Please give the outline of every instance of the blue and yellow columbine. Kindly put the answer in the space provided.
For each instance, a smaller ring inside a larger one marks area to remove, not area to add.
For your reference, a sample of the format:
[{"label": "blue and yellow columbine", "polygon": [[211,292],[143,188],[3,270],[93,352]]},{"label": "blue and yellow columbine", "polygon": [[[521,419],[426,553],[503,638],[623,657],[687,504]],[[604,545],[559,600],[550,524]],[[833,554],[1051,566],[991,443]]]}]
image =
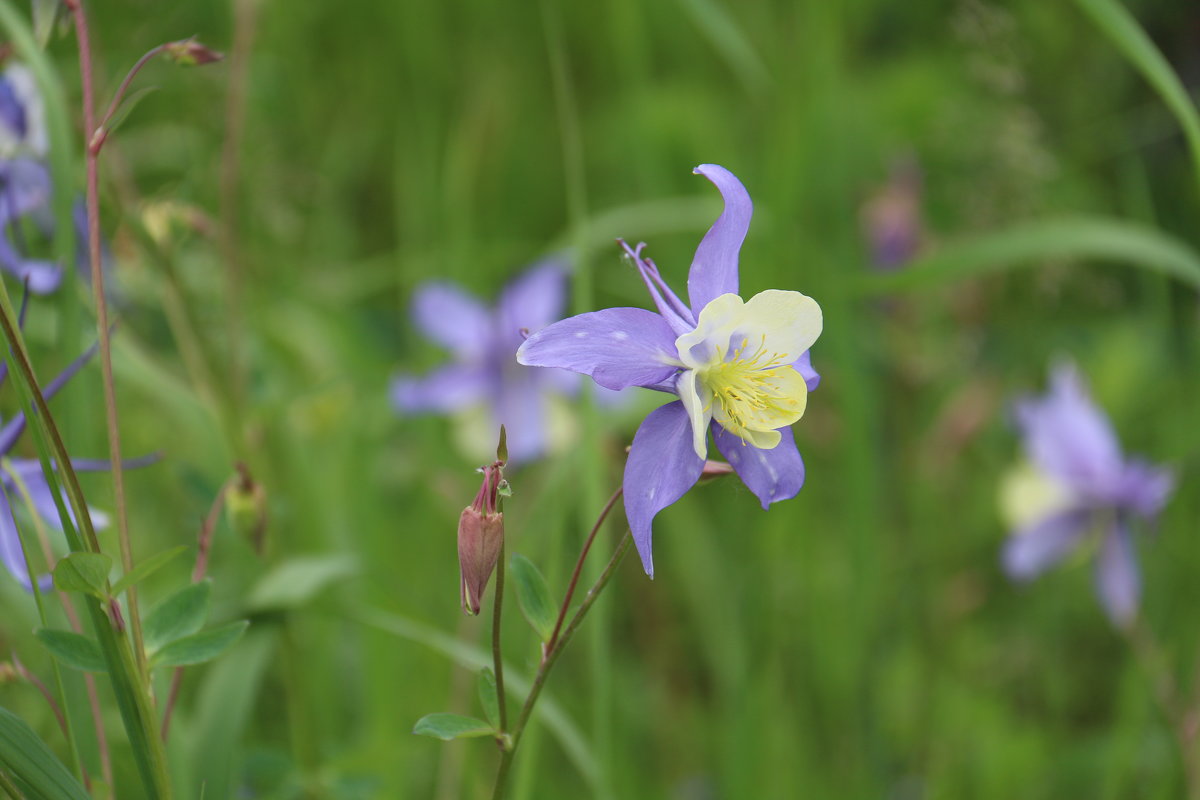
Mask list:
[{"label": "blue and yellow columbine", "polygon": [[638,308],[612,308],[568,318],[531,335],[517,352],[517,360],[525,365],[563,368],[591,376],[602,387],[614,390],[638,386],[675,394],[680,398],[648,414],[634,437],[624,473],[624,501],[629,524],[647,574],[653,576],[652,523],[657,513],[683,496],[699,479],[708,455],[708,435],[763,506],[795,496],[804,482],[804,467],[789,427],[804,415],[808,391],[816,388],[820,377],[812,370],[808,351],[822,331],[822,313],[816,301],[796,291],[766,290],[744,301],[738,294],[738,255],[752,216],[752,202],[740,181],[725,168],[707,163],[693,170],[712,181],[723,196],[726,208],[699,244],[689,272],[687,305],[665,284],[652,260],[642,257],[643,244],[633,249],[621,242],[649,290],[658,313]]},{"label": "blue and yellow columbine", "polygon": [[1050,390],[1045,396],[1025,398],[1016,405],[1016,420],[1022,435],[1028,463],[1014,472],[1004,486],[1002,505],[1013,531],[1002,553],[1005,571],[1016,580],[1030,580],[1092,542],[1099,549],[1095,564],[1096,591],[1112,623],[1125,628],[1136,618],[1141,588],[1131,528],[1133,520],[1152,522],[1163,508],[1175,485],[1172,472],[1124,455],[1110,422],[1092,401],[1075,366],[1061,363],[1052,373]]}]

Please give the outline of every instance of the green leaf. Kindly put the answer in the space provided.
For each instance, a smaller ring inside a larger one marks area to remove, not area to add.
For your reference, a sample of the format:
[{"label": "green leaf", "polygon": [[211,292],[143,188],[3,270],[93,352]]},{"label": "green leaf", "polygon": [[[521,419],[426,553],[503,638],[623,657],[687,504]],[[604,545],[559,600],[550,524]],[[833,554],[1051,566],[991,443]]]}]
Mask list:
[{"label": "green leaf", "polygon": [[50,749],[23,720],[4,708],[0,708],[0,769],[14,778],[23,793],[29,797],[46,798],[54,800],[89,800],[89,796],[72,774],[55,756]]},{"label": "green leaf", "polygon": [[53,571],[54,583],[59,590],[69,592],[77,592],[94,596],[101,600],[107,600],[106,584],[112,565],[111,557],[99,553],[73,552],[58,562]]},{"label": "green leaf", "polygon": [[202,629],[208,617],[211,583],[207,580],[187,586],[169,596],[155,607],[147,616],[144,622],[143,633],[146,649],[152,654],[172,642],[196,633]]},{"label": "green leaf", "polygon": [[550,590],[546,585],[546,580],[529,559],[515,552],[508,563],[509,571],[517,588],[517,603],[526,619],[544,642],[550,641],[550,637],[554,632],[554,623],[558,616],[558,611],[550,600]]},{"label": "green leaf", "polygon": [[1093,21],[1132,65],[1154,89],[1180,123],[1191,150],[1194,167],[1200,180],[1200,116],[1186,88],[1161,52],[1126,8],[1114,0],[1076,0],[1077,4]]},{"label": "green leaf", "polygon": [[891,273],[866,276],[863,281],[865,291],[870,294],[926,288],[1023,266],[1032,266],[1050,259],[1081,258],[1124,262],[1172,276],[1200,288],[1200,256],[1185,243],[1151,228],[1118,220],[1092,217],[1036,222],[946,245],[930,255],[913,261],[902,270]]},{"label": "green leaf", "polygon": [[188,549],[184,544],[161,552],[155,555],[143,560],[128,573],[119,579],[112,587],[112,596],[118,596],[128,588],[139,583]]},{"label": "green leaf", "polygon": [[195,665],[209,661],[217,657],[231,646],[242,636],[249,624],[248,620],[241,620],[176,640],[165,646],[152,657],[151,664],[156,667]]},{"label": "green leaf", "polygon": [[497,731],[500,727],[499,705],[496,678],[491,668],[485,667],[481,672],[478,687],[479,698],[486,718]]},{"label": "green leaf", "polygon": [[329,584],[355,574],[359,568],[356,558],[348,555],[327,555],[292,558],[282,563],[261,579],[252,591],[249,601],[249,608],[254,611],[275,610],[290,610],[304,606]]},{"label": "green leaf", "polygon": [[73,632],[41,628],[34,632],[37,637],[56,659],[68,666],[85,671],[99,673],[107,672],[106,662],[98,644],[85,636]]},{"label": "green leaf", "polygon": [[432,737],[447,741],[460,738],[468,738],[495,735],[496,731],[492,726],[482,720],[466,716],[449,713],[434,713],[421,718],[414,727],[413,733]]}]

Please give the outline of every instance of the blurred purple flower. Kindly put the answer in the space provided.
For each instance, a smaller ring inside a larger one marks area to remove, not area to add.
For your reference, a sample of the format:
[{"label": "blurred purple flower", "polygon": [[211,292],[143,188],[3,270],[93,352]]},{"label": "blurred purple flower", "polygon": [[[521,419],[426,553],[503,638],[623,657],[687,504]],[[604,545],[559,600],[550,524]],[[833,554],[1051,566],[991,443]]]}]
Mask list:
[{"label": "blurred purple flower", "polygon": [[628,521],[647,574],[653,577],[652,522],[657,513],[683,496],[700,479],[708,453],[707,440],[710,429],[718,449],[766,509],[771,503],[793,497],[804,483],[804,467],[789,427],[803,415],[808,391],[816,388],[819,378],[810,365],[808,350],[822,330],[821,310],[813,300],[797,292],[767,290],[744,302],[738,295],[738,255],[752,216],[752,203],[743,185],[725,168],[707,163],[693,170],[716,184],[726,207],[697,248],[688,278],[690,308],[664,282],[653,262],[621,242],[648,289],[659,313],[637,308],[612,308],[568,318],[530,336],[516,354],[522,365],[565,368],[591,376],[600,386],[616,391],[634,385],[674,394],[680,398],[648,414],[634,437],[624,473],[624,501]]},{"label": "blurred purple flower", "polygon": [[893,166],[886,182],[873,193],[862,208],[862,226],[869,245],[872,265],[881,270],[891,270],[903,266],[916,254],[922,239],[921,204],[921,172],[915,161],[910,158],[898,161]]},{"label": "blurred purple flower", "polygon": [[[31,75],[21,64],[13,64],[0,77],[0,268],[27,283],[29,290],[37,294],[45,294],[56,290],[63,280],[63,266],[50,260],[26,257],[27,243],[23,237],[33,231],[48,239],[53,236],[54,220],[51,205],[53,187],[49,172],[44,162],[47,152],[43,105]],[[72,213],[76,237],[76,262],[85,278],[90,278],[88,267],[86,215],[82,201],[75,201]],[[111,260],[107,247],[102,245],[104,266],[106,270]],[[24,223],[27,219],[32,225],[32,231]]]},{"label": "blurred purple flower", "polygon": [[[60,520],[54,498],[38,460],[10,457],[27,423],[23,413],[19,413],[0,427],[0,561],[12,576],[28,590],[33,590],[12,508],[25,506],[26,500],[13,473],[29,492],[30,510],[52,528],[60,530]],[[97,352],[95,345],[73,362],[59,375],[42,388],[47,401],[54,396],[82,367]],[[72,459],[71,464],[75,471],[103,471],[111,468],[111,462],[104,460]],[[123,462],[126,467],[143,466],[157,459],[157,455]],[[98,530],[106,526],[107,518],[99,512],[90,510],[93,523]],[[38,577],[39,588],[47,591],[53,583],[50,575]],[[0,366],[0,385],[7,378],[8,366],[7,361]],[[23,322],[25,308],[23,303],[20,316]]]},{"label": "blurred purple flower", "polygon": [[1045,396],[1024,398],[1016,406],[1016,419],[1031,468],[1009,480],[1005,502],[1015,528],[1002,553],[1005,571],[1016,580],[1030,580],[1079,549],[1095,543],[1100,547],[1095,567],[1096,588],[1100,600],[1113,623],[1124,628],[1136,617],[1140,593],[1140,581],[1130,523],[1134,520],[1154,521],[1175,487],[1172,472],[1123,455],[1109,420],[1093,403],[1075,366],[1065,363],[1052,370],[1050,391]]},{"label": "blurred purple flower", "polygon": [[522,330],[536,331],[561,317],[566,301],[566,266],[559,260],[549,260],[531,267],[504,288],[493,310],[448,281],[433,281],[418,287],[412,302],[412,317],[418,329],[430,340],[452,352],[453,362],[421,377],[402,375],[392,380],[391,395],[394,406],[404,413],[451,413],[483,404],[491,417],[489,435],[505,424],[511,463],[529,462],[544,454],[549,444],[549,395],[573,393],[578,387],[577,376],[558,370],[538,370],[518,365],[512,357],[522,342]]}]

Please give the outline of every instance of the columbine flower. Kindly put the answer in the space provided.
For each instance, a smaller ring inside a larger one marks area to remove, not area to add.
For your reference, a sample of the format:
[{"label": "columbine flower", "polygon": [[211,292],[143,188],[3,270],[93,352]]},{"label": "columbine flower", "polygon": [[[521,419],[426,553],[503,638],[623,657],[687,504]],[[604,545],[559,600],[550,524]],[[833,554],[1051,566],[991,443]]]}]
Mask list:
[{"label": "columbine flower", "polygon": [[1005,486],[1003,504],[1014,530],[1003,551],[1003,564],[1013,579],[1029,580],[1081,548],[1094,544],[1100,549],[1094,569],[1099,600],[1114,623],[1126,627],[1136,616],[1141,587],[1130,526],[1132,520],[1154,521],[1170,495],[1174,482],[1171,472],[1123,455],[1109,421],[1090,399],[1076,368],[1066,363],[1052,371],[1050,391],[1044,396],[1022,400],[1015,410],[1029,464],[1013,474]]},{"label": "columbine flower", "polygon": [[514,363],[511,355],[522,342],[522,330],[536,331],[560,317],[565,303],[566,269],[558,262],[542,262],[521,275],[504,289],[495,308],[490,309],[451,283],[440,281],[426,283],[417,290],[412,303],[412,316],[417,326],[430,340],[452,351],[454,361],[421,378],[404,375],[394,379],[391,390],[393,403],[400,411],[450,413],[484,405],[491,418],[484,430],[493,431],[503,424],[507,430],[511,463],[533,460],[546,451],[549,441],[549,395],[571,391],[576,385],[577,377],[555,370],[532,370]]},{"label": "columbine flower", "polygon": [[[22,484],[29,495],[29,512],[36,515],[51,528],[60,529],[60,519],[54,498],[38,460],[10,457],[27,423],[23,413],[19,413],[0,428],[0,561],[13,577],[28,590],[33,590],[12,508],[26,508],[26,498],[21,489]],[[68,366],[61,374],[42,388],[47,401],[62,388],[97,351],[94,345]],[[72,459],[71,464],[76,472],[109,470],[111,462],[104,460]],[[100,512],[88,509],[96,529],[104,529],[108,519]],[[126,467],[142,466],[157,459],[152,457],[123,462]],[[39,588],[47,591],[53,583],[50,575],[38,577]],[[0,384],[7,377],[8,366],[7,361],[0,366]]]},{"label": "columbine flower", "polygon": [[517,360],[526,365],[563,368],[589,375],[607,390],[639,386],[679,395],[679,399],[648,414],[634,437],[624,475],[624,501],[629,524],[647,574],[653,576],[651,541],[653,517],[688,491],[700,477],[707,455],[710,429],[718,449],[766,509],[773,502],[793,497],[803,485],[804,468],[789,427],[804,414],[807,394],[820,381],[810,364],[808,350],[822,331],[822,312],[813,299],[794,291],[767,290],[745,301],[738,295],[738,254],[752,215],[752,203],[741,182],[723,167],[707,164],[694,169],[718,186],[726,207],[698,247],[688,276],[689,307],[665,284],[653,262],[621,243],[641,274],[659,313],[637,308],[613,308],[572,317],[535,333],[518,349]]}]

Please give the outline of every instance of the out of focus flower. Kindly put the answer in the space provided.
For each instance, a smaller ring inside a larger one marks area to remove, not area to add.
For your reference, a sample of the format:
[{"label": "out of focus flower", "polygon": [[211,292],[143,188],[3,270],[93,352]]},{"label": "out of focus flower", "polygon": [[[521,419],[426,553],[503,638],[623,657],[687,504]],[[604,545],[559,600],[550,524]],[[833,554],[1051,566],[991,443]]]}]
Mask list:
[{"label": "out of focus flower", "polygon": [[516,355],[523,365],[564,368],[589,375],[602,387],[617,390],[634,385],[674,394],[680,398],[657,409],[643,421],[633,440],[624,475],[624,501],[628,521],[647,574],[653,576],[652,521],[658,512],[675,502],[696,483],[705,467],[710,430],[718,449],[766,509],[773,502],[793,497],[803,485],[804,467],[789,427],[804,414],[808,390],[816,388],[819,378],[811,367],[808,350],[822,331],[822,312],[814,300],[796,291],[765,290],[744,302],[738,294],[738,255],[752,216],[752,202],[740,181],[723,167],[707,164],[694,169],[718,186],[726,207],[698,247],[688,276],[689,307],[665,284],[653,262],[623,244],[650,293],[659,313],[637,308],[612,308],[568,318],[530,336]]},{"label": "out of focus flower", "polygon": [[[29,256],[32,235],[47,240],[53,236],[54,220],[51,205],[53,188],[49,172],[44,162],[47,152],[43,105],[29,70],[20,64],[11,64],[0,77],[0,268],[27,283],[30,291],[39,294],[51,293],[61,284],[64,271],[62,265],[50,260]],[[71,212],[76,236],[76,262],[86,275],[88,262],[86,213],[82,201],[76,201]],[[105,264],[112,259],[103,247]]]},{"label": "out of focus flower", "polygon": [[[19,413],[0,427],[0,561],[12,576],[28,590],[32,590],[32,583],[13,512],[13,508],[25,508],[52,529],[61,529],[60,519],[54,497],[38,460],[10,456],[27,424],[24,413]],[[94,346],[73,362],[59,375],[42,388],[47,401],[56,394],[97,351]],[[109,470],[111,462],[105,460],[71,459],[71,465],[76,472]],[[107,525],[107,517],[98,511],[88,509],[93,525],[99,530]],[[123,462],[126,467],[142,466],[157,459],[152,457]],[[51,575],[38,577],[39,588],[46,590],[52,585]],[[7,377],[8,366],[6,361],[0,368],[0,384]]]},{"label": "out of focus flower", "polygon": [[396,409],[408,413],[450,413],[483,407],[489,419],[483,430],[494,431],[504,424],[512,463],[526,462],[542,455],[550,445],[551,402],[554,396],[572,392],[579,385],[576,376],[557,370],[536,370],[516,364],[513,355],[522,342],[522,331],[535,331],[560,318],[566,301],[566,269],[558,260],[535,265],[504,288],[494,309],[490,308],[448,281],[432,281],[419,287],[412,302],[412,317],[418,329],[430,340],[452,352],[452,362],[422,377],[401,374],[391,384],[391,397]]},{"label": "out of focus flower", "polygon": [[915,162],[909,159],[897,162],[893,167],[886,182],[869,197],[862,210],[862,226],[870,249],[871,263],[878,269],[894,269],[908,262],[916,253],[922,238],[921,203],[921,173]]},{"label": "out of focus flower", "polygon": [[1093,403],[1075,366],[1066,363],[1052,370],[1050,390],[1045,396],[1022,399],[1015,410],[1028,463],[1009,477],[1001,500],[1013,530],[1002,553],[1006,573],[1018,580],[1031,579],[1078,550],[1091,547],[1099,548],[1095,563],[1096,588],[1100,600],[1113,623],[1125,627],[1136,618],[1140,594],[1140,580],[1130,524],[1136,520],[1153,522],[1174,489],[1173,474],[1139,459],[1124,456],[1108,419]]}]

